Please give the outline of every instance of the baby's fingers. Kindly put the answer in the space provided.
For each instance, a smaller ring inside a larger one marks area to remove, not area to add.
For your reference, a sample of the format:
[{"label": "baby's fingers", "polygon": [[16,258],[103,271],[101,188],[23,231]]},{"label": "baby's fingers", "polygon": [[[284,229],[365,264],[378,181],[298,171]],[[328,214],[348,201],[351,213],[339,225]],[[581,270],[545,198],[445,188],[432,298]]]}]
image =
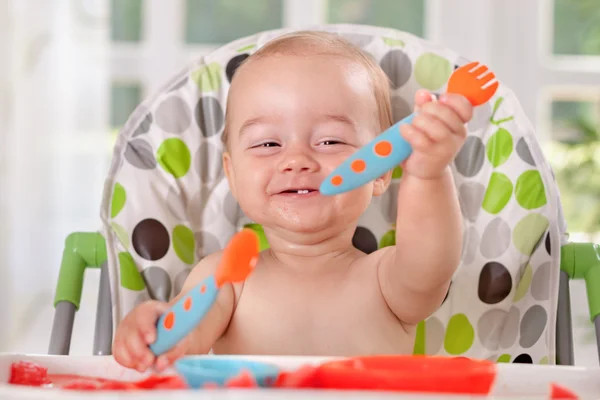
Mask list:
[{"label": "baby's fingers", "polygon": [[471,120],[473,113],[473,106],[463,95],[449,93],[445,93],[440,97],[439,101],[453,109],[458,115],[463,123],[467,123]]},{"label": "baby's fingers", "polygon": [[164,370],[168,367],[172,365],[176,360],[184,356],[187,348],[187,346],[182,342],[177,345],[172,349],[166,353],[159,356],[156,361],[155,368],[160,372]]},{"label": "baby's fingers", "polygon": [[138,328],[140,334],[147,345],[154,343],[156,339],[156,325],[158,320],[163,313],[167,311],[168,305],[164,303],[156,302],[150,302],[144,305],[148,308],[142,312],[138,313],[136,320],[136,325]]},{"label": "baby's fingers", "polygon": [[402,136],[411,146],[414,151],[418,151],[422,152],[426,151],[432,147],[434,143],[425,133],[413,125],[411,124],[404,124],[400,126],[400,131]]},{"label": "baby's fingers", "polygon": [[154,356],[150,349],[143,338],[140,332],[135,332],[125,338],[126,347],[130,356],[132,359],[132,368],[134,368],[141,372],[145,371],[152,363],[154,359]]},{"label": "baby's fingers", "polygon": [[123,339],[117,338],[113,344],[112,351],[113,356],[118,363],[126,368],[135,368],[135,364],[132,357],[127,348]]}]

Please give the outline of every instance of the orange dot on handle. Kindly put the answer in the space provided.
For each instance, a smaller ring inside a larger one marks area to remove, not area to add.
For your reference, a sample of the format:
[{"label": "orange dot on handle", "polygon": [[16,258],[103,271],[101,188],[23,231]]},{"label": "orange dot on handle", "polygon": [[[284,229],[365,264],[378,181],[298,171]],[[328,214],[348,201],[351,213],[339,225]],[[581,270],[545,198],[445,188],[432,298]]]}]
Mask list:
[{"label": "orange dot on handle", "polygon": [[384,157],[389,155],[392,151],[392,146],[390,142],[383,140],[379,142],[374,146],[374,150],[377,155]]},{"label": "orange dot on handle", "polygon": [[337,175],[331,179],[331,183],[335,186],[338,186],[342,184],[343,180],[341,176]]},{"label": "orange dot on handle", "polygon": [[351,168],[354,172],[359,173],[363,172],[366,168],[366,164],[364,160],[358,159],[356,160],[354,160],[351,164]]},{"label": "orange dot on handle", "polygon": [[183,307],[185,311],[189,311],[190,310],[192,305],[192,301],[191,297],[188,297],[184,302]]},{"label": "orange dot on handle", "polygon": [[206,291],[206,285],[202,285],[200,291],[202,292],[200,293],[205,293]]},{"label": "orange dot on handle", "polygon": [[163,324],[165,329],[169,330],[172,329],[173,326],[175,321],[175,315],[172,311],[168,313],[164,320],[164,322]]}]

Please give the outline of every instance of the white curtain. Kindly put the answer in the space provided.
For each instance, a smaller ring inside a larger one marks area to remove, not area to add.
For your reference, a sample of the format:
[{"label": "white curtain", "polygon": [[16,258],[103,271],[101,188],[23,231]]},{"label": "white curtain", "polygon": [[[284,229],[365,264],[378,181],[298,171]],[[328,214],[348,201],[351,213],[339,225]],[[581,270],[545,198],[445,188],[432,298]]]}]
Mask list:
[{"label": "white curtain", "polygon": [[110,159],[107,106],[109,93],[108,74],[108,59],[107,0],[1,0],[0,5],[0,134],[0,198],[0,321],[4,321],[0,333],[0,350],[26,350],[30,352],[46,352],[53,313],[52,304],[65,237],[73,230],[96,230],[99,226],[99,206],[104,177]]}]

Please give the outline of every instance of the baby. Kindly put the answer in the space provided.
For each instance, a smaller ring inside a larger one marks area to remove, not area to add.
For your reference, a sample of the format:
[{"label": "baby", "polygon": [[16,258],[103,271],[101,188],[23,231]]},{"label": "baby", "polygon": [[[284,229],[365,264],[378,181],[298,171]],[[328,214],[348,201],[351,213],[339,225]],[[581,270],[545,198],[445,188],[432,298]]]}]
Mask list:
[{"label": "baby", "polygon": [[[170,351],[156,359],[147,346],[156,339],[156,320],[170,305],[151,300],[138,306],[119,324],[113,346],[114,357],[122,365],[143,371],[152,366],[161,371],[184,354],[228,354],[341,356],[412,353],[417,323],[431,315],[441,304],[460,260],[462,243],[462,219],[449,165],[467,137],[465,125],[472,117],[472,106],[463,96],[444,94],[436,101],[427,91],[418,92],[415,101],[419,113],[411,125],[403,125],[399,133],[413,146],[413,153],[402,165],[404,173],[399,187],[396,244],[367,255],[351,245],[358,219],[374,197],[383,194],[390,183],[391,172],[362,187],[330,198],[319,193],[319,185],[340,163],[392,124],[389,81],[375,61],[337,35],[318,32],[298,32],[270,41],[242,64],[235,74],[229,92],[224,139],[223,167],[232,193],[247,216],[262,225],[271,248],[262,252],[255,270],[244,283],[223,286],[214,305],[197,329]],[[214,271],[222,253],[216,253],[203,258],[191,272],[178,298]]]}]

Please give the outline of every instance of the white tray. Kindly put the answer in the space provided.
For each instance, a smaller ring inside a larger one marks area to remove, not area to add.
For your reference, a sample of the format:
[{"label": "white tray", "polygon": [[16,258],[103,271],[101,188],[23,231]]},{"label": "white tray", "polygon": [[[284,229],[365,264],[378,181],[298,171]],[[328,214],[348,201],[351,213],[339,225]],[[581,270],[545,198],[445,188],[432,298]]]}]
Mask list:
[{"label": "white tray", "polygon": [[[11,362],[23,360],[37,362],[48,368],[48,372],[54,374],[78,374],[112,379],[135,380],[142,378],[143,374],[120,367],[111,356],[58,356],[7,354],[0,354],[0,399],[5,400],[43,399],[54,400],[82,398],[82,392],[14,386],[8,384]],[[492,392],[494,398],[532,398],[547,399],[551,382],[562,385],[585,399],[600,399],[600,369],[588,369],[581,367],[547,366],[522,364],[502,364],[498,365],[498,375]],[[192,399],[255,400],[284,399],[288,400],[311,399],[363,399],[368,400],[400,398],[440,399],[440,395],[434,396],[377,392],[322,391],[238,390],[218,390],[204,391],[201,395],[196,391],[149,391],[125,393],[121,392],[85,392],[85,398],[102,399],[164,399],[175,400]],[[247,358],[272,362],[284,369],[293,369],[302,365],[319,363],[327,359],[321,358],[295,357],[244,357]],[[477,398],[470,396],[448,396],[454,399]]]}]

